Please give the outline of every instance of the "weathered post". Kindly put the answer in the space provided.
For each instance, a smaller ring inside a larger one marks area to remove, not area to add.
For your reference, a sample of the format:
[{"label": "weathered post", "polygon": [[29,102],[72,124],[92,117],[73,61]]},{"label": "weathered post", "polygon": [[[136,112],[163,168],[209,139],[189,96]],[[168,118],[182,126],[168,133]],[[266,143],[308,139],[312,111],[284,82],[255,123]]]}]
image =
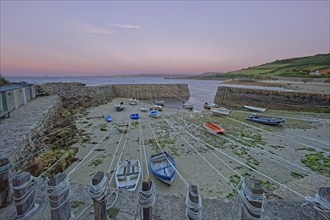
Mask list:
[{"label": "weathered post", "polygon": [[94,198],[93,196],[94,212],[94,219],[97,220],[106,220],[107,218],[106,209],[105,190],[106,184],[101,185],[101,182],[103,182],[105,177],[104,174],[104,172],[100,171],[96,173],[92,180],[92,184],[95,188],[97,190],[93,193],[97,193],[99,198]]},{"label": "weathered post", "polygon": [[[263,195],[264,191],[263,187],[261,185],[254,177],[250,177],[250,178],[246,180],[246,185],[248,189],[252,194],[257,195]],[[243,204],[243,206],[241,216],[241,220],[248,220],[251,218],[248,216],[251,216],[256,219],[262,218],[261,217],[261,215],[253,213],[246,207],[246,204]],[[251,204],[254,207],[259,209],[259,208],[261,209],[263,204],[261,203],[263,202],[256,201],[252,201],[248,200],[247,202]]]},{"label": "weathered post", "polygon": [[[147,173],[144,177],[142,184],[142,191],[149,191],[151,188],[151,182],[150,178],[148,174]],[[152,218],[152,205],[151,207],[145,208],[143,208],[143,220],[151,220]]]},{"label": "weathered post", "polygon": [[192,220],[201,219],[201,214],[202,206],[200,198],[199,191],[197,185],[189,185],[188,198],[186,198],[186,214],[188,218],[188,219]]},{"label": "weathered post", "polygon": [[8,158],[1,158],[0,161],[0,207],[6,206],[5,205],[10,198],[9,195],[10,188],[9,181],[9,176],[10,162]]},{"label": "weathered post", "polygon": [[[320,187],[318,191],[318,196],[326,203],[322,204],[328,207],[319,207],[319,208],[321,211],[318,211],[316,208],[316,220],[328,220],[329,218],[330,213],[329,212],[330,206],[329,208],[330,198],[330,187]],[[314,202],[314,207],[317,206],[321,206],[321,204],[315,204]],[[324,210],[325,209],[329,209],[328,210]],[[324,211],[323,213],[322,211],[323,209]],[[329,205],[326,205],[327,204]]]},{"label": "weathered post", "polygon": [[71,215],[70,204],[70,188],[69,183],[67,179],[67,175],[63,173],[58,173],[56,176],[51,179],[48,183],[48,188],[47,193],[49,198],[50,204],[51,214],[52,220],[65,220],[70,219]]},{"label": "weathered post", "polygon": [[35,179],[31,177],[30,173],[26,172],[22,172],[14,176],[12,180],[14,192],[14,198],[16,209],[17,214],[16,217],[19,218],[26,217],[31,214],[33,210],[35,210],[38,206],[39,205],[35,205],[35,191],[36,183]]}]

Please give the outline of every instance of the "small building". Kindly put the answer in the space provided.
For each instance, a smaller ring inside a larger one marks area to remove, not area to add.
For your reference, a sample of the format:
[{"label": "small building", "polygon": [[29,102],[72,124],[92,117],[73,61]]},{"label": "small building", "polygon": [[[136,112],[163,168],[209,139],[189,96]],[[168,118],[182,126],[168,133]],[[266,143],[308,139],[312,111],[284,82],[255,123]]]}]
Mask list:
[{"label": "small building", "polygon": [[29,84],[25,82],[21,82],[17,83],[13,82],[6,85],[1,85],[0,88],[0,112],[11,111],[17,109],[28,102],[35,98],[36,98],[36,89],[34,84]]}]

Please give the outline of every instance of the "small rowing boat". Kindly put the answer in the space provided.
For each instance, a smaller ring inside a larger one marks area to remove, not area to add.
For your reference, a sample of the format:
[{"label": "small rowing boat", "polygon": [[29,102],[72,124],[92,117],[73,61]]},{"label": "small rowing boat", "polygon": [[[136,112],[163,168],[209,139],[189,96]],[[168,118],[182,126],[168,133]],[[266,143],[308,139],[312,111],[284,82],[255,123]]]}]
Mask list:
[{"label": "small rowing boat", "polygon": [[115,104],[115,107],[116,111],[120,111],[124,110],[125,107],[122,101],[120,104]]},{"label": "small rowing boat", "polygon": [[152,117],[156,118],[160,117],[160,112],[157,110],[152,110],[149,112],[149,116]]},{"label": "small rowing boat", "polygon": [[145,107],[141,107],[140,110],[143,112],[147,112],[148,110],[149,109]]},{"label": "small rowing boat", "polygon": [[159,105],[164,106],[165,102],[164,100],[157,98],[154,102],[155,105]]},{"label": "small rowing boat", "polygon": [[225,130],[218,125],[212,122],[207,122],[203,123],[203,125],[210,133],[217,134],[224,134],[225,132]]},{"label": "small rowing boat", "polygon": [[129,125],[128,123],[121,123],[119,124],[118,125],[118,130],[124,133],[128,131]]},{"label": "small rowing boat", "polygon": [[185,109],[189,109],[192,110],[194,106],[195,105],[191,102],[185,102],[183,105],[183,106]]},{"label": "small rowing boat", "polygon": [[225,115],[227,116],[231,111],[223,107],[219,107],[221,108],[211,108],[210,112],[211,111],[213,115],[220,116]]},{"label": "small rowing boat", "polygon": [[215,103],[207,103],[207,101],[204,105],[204,108],[209,109],[213,108],[217,108],[220,106]]},{"label": "small rowing boat", "polygon": [[109,122],[113,121],[112,120],[112,116],[108,114],[106,115],[105,116],[105,120]]},{"label": "small rowing boat", "polygon": [[138,100],[135,98],[130,98],[129,100],[129,104],[132,105],[137,105],[138,104]]},{"label": "small rowing boat", "polygon": [[251,114],[253,115],[246,117],[246,119],[251,121],[260,123],[270,125],[277,125],[283,122],[285,122],[285,119],[281,118],[275,118],[264,116],[259,115],[255,114]]},{"label": "small rowing boat", "polygon": [[120,162],[117,167],[115,174],[115,178],[116,184],[117,189],[126,189],[129,191],[135,191],[138,185],[141,173],[141,168],[139,160],[127,160]]},{"label": "small rowing boat", "polygon": [[244,105],[243,107],[249,110],[254,111],[261,112],[265,112],[266,110],[266,108],[255,107],[253,106]]},{"label": "small rowing boat", "polygon": [[153,109],[155,110],[162,111],[162,106],[160,105],[154,105]]},{"label": "small rowing boat", "polygon": [[131,114],[130,117],[131,119],[136,120],[140,118],[140,116],[137,112],[136,114]]},{"label": "small rowing boat", "polygon": [[149,162],[150,168],[153,174],[160,180],[167,184],[171,185],[174,179],[176,166],[176,162],[174,159],[168,152],[164,151],[165,152],[160,153],[150,156],[150,160]]}]

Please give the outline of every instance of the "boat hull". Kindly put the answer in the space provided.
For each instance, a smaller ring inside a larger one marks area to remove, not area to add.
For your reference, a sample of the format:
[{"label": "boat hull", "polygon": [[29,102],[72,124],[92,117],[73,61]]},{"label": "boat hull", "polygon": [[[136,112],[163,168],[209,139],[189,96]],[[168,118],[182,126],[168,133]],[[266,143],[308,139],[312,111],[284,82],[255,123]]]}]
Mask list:
[{"label": "boat hull", "polygon": [[224,134],[225,132],[225,130],[219,126],[211,122],[207,122],[203,123],[203,125],[210,133],[217,134]]},{"label": "boat hull", "polygon": [[174,179],[175,175],[176,163],[174,159],[169,153],[165,151],[165,152],[153,155],[150,158],[149,164],[151,172],[160,180],[165,183],[169,185],[171,185]]},{"label": "boat hull", "polygon": [[257,116],[251,115],[253,116],[246,117],[246,119],[251,121],[263,124],[270,125],[277,125],[286,121],[282,118],[274,118],[263,116]]},{"label": "boat hull", "polygon": [[265,112],[266,110],[266,108],[255,107],[253,106],[244,105],[244,109],[245,108],[252,111],[261,112]]},{"label": "boat hull", "polygon": [[135,191],[139,183],[140,176],[141,174],[141,170],[140,161],[138,160],[127,160],[119,163],[116,170],[115,174],[115,178],[116,184],[117,189],[125,189],[129,191]]}]

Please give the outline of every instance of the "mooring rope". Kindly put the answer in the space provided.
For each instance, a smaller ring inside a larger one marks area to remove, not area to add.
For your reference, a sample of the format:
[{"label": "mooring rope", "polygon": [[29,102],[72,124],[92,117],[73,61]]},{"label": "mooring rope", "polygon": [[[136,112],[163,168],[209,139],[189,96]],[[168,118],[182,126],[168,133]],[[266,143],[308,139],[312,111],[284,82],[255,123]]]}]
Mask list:
[{"label": "mooring rope", "polygon": [[[246,184],[245,179],[242,181],[241,188],[242,189],[237,190],[239,197],[240,197],[243,204],[242,206],[244,210],[244,212],[248,218],[250,220],[257,220],[262,218],[262,214],[264,211],[263,207],[264,197],[264,193],[260,194],[254,194],[249,188]],[[251,204],[251,202],[256,202],[261,204],[261,207],[256,207]],[[258,216],[259,217],[255,217],[250,214],[251,213],[256,216]]]},{"label": "mooring rope", "polygon": [[268,131],[254,126],[243,122],[232,118],[228,118],[228,119],[244,125],[255,129],[258,130],[265,132],[265,133],[275,135],[280,137],[302,145],[308,147],[312,148],[320,152],[326,153],[328,151],[323,150],[313,146],[300,142],[285,136],[271,132]]},{"label": "mooring rope", "polygon": [[[177,172],[180,178],[187,188],[188,189],[189,189],[189,185],[185,178],[183,176],[177,169],[170,160],[166,157],[164,158],[166,158],[168,162],[176,172],[176,174]],[[155,140],[158,146],[162,153],[163,152],[164,152],[158,141],[154,132],[153,129],[149,123],[150,130],[151,130]]]},{"label": "mooring rope", "polygon": [[13,166],[13,164],[9,162],[7,164],[0,166],[0,175],[1,175],[9,171]]},{"label": "mooring rope", "polygon": [[202,216],[202,200],[200,194],[198,194],[198,202],[196,203],[192,201],[191,200],[189,196],[189,191],[187,191],[185,203],[186,205],[186,209],[185,213],[187,218],[189,219],[196,220],[200,220]]},{"label": "mooring rope", "polygon": [[148,208],[152,207],[155,203],[156,199],[156,194],[155,185],[153,181],[151,180],[150,184],[151,186],[149,190],[144,191],[141,189],[139,189],[138,194],[138,205],[139,203],[138,209],[140,212],[140,218],[143,219],[141,215],[142,213],[142,209],[144,208]]},{"label": "mooring rope", "polygon": [[24,213],[20,214],[21,215],[16,214],[16,218],[21,218],[27,216],[32,212],[36,198],[35,194],[35,190],[37,186],[38,182],[39,179],[31,175],[29,180],[23,184],[19,186],[16,186],[12,185],[14,191],[18,190],[22,190],[29,187],[31,188],[29,190],[25,192],[25,194],[20,197],[14,197],[15,206],[21,206],[27,202],[30,198],[30,196],[33,196],[33,200],[31,201],[30,205],[26,210]]},{"label": "mooring rope", "polygon": [[324,217],[324,219],[330,219],[330,203],[323,198],[317,193],[314,198],[309,196],[305,197],[306,202],[307,201],[304,205],[308,204],[310,202],[314,204],[314,208],[320,215]]},{"label": "mooring rope", "polygon": [[165,117],[161,116],[170,126],[181,138],[183,140],[200,156],[205,162],[209,164],[211,168],[219,174],[227,183],[235,189],[235,187],[224,175],[209,162],[206,158],[191,145],[179,132],[175,129],[173,125],[171,125]]},{"label": "mooring rope", "polygon": [[107,185],[107,180],[106,175],[103,175],[103,177],[99,184],[94,185],[92,184],[86,186],[88,190],[88,194],[94,199],[98,201],[100,201],[104,199],[106,191]]},{"label": "mooring rope", "polygon": [[[66,176],[63,181],[61,181],[58,185],[52,186],[48,185],[50,184],[48,183],[46,194],[49,197],[50,207],[51,210],[57,210],[69,200],[71,195],[71,190],[68,176]],[[60,203],[56,206],[52,206],[51,202],[52,203]],[[55,197],[57,197],[56,200],[52,200],[50,197],[50,196]],[[65,198],[64,200],[62,199]],[[65,197],[66,195],[66,199]]]}]

